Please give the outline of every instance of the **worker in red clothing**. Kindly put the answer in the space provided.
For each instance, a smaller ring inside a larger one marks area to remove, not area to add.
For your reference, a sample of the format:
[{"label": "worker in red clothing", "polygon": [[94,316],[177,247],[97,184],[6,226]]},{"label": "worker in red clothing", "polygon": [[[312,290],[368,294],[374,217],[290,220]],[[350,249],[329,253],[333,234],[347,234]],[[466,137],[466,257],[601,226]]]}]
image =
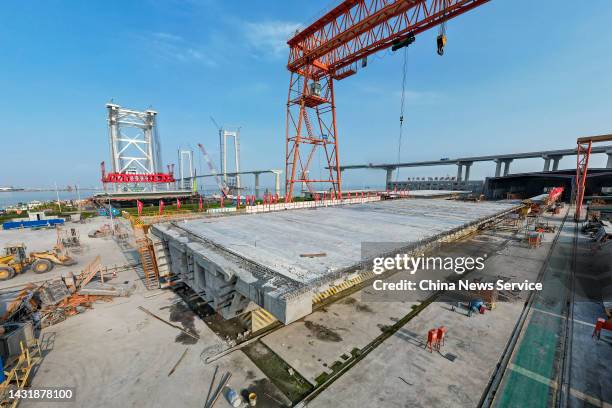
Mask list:
[{"label": "worker in red clothing", "polygon": [[440,326],[437,330],[437,349],[440,350],[442,345],[444,345],[445,336],[447,331],[447,328],[444,326]]},{"label": "worker in red clothing", "polygon": [[426,348],[429,347],[429,350],[431,354],[435,348],[437,351],[438,335],[438,329],[430,329],[428,333],[428,338],[426,346]]}]

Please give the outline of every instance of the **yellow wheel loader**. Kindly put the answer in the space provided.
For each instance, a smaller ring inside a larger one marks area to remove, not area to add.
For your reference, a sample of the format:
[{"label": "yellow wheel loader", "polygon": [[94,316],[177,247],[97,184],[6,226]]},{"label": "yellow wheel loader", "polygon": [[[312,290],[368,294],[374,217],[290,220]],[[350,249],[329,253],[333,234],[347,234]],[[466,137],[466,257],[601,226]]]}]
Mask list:
[{"label": "yellow wheel loader", "polygon": [[28,257],[26,254],[26,247],[23,243],[4,246],[4,252],[0,257],[0,280],[7,280],[12,278],[17,274],[23,273],[29,266],[37,274],[45,273],[53,269],[54,265],[60,265],[67,266],[75,264],[75,260],[66,254],[57,247],[50,251],[38,252],[31,252]]}]

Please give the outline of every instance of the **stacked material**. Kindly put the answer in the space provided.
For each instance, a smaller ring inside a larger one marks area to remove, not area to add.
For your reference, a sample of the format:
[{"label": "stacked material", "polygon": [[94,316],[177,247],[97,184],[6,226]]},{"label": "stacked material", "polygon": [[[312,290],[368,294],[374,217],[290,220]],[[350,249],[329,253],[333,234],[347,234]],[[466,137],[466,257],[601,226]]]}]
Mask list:
[{"label": "stacked material", "polygon": [[114,296],[128,296],[135,290],[135,284],[113,284],[103,281],[108,278],[103,275],[99,256],[76,277],[70,274],[61,278],[47,280],[38,285],[29,284],[19,291],[3,293],[0,297],[0,323],[32,321],[36,327],[46,327],[61,322],[69,316],[82,312],[91,307],[95,301],[111,301]]}]

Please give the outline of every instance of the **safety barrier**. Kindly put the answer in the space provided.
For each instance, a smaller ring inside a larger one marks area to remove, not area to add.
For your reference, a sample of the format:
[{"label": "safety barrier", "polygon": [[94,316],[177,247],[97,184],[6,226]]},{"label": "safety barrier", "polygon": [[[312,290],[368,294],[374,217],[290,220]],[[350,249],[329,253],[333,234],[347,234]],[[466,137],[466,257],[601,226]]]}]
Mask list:
[{"label": "safety barrier", "polygon": [[305,208],[313,208],[335,206],[337,205],[354,204],[379,201],[382,199],[378,196],[360,198],[362,197],[347,199],[322,200],[310,201],[306,201],[290,203],[264,204],[258,204],[254,206],[246,206],[246,213],[256,213],[278,211]]}]

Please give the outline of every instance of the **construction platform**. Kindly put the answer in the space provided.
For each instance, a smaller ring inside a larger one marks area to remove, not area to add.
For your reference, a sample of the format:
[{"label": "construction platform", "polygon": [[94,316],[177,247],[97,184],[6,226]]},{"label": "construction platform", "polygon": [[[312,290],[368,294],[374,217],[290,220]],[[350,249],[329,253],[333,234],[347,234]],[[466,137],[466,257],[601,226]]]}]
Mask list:
[{"label": "construction platform", "polygon": [[160,190],[158,191],[112,191],[97,193],[92,196],[92,201],[100,205],[106,205],[110,202],[117,207],[135,207],[137,201],[142,201],[145,205],[150,204],[158,204],[160,200],[167,200],[186,199],[195,195],[191,190]]},{"label": "construction platform", "polygon": [[437,242],[451,240],[519,208],[521,204],[514,201],[482,202],[478,203],[446,200],[418,199],[400,199],[358,204],[295,210],[253,215],[244,215],[210,218],[155,225],[151,228],[160,274],[171,273],[190,287],[226,318],[230,318],[262,306],[277,319],[286,324],[310,314],[314,304],[327,293],[373,277],[373,273],[362,268],[362,242],[393,242],[392,250],[422,251]]}]

